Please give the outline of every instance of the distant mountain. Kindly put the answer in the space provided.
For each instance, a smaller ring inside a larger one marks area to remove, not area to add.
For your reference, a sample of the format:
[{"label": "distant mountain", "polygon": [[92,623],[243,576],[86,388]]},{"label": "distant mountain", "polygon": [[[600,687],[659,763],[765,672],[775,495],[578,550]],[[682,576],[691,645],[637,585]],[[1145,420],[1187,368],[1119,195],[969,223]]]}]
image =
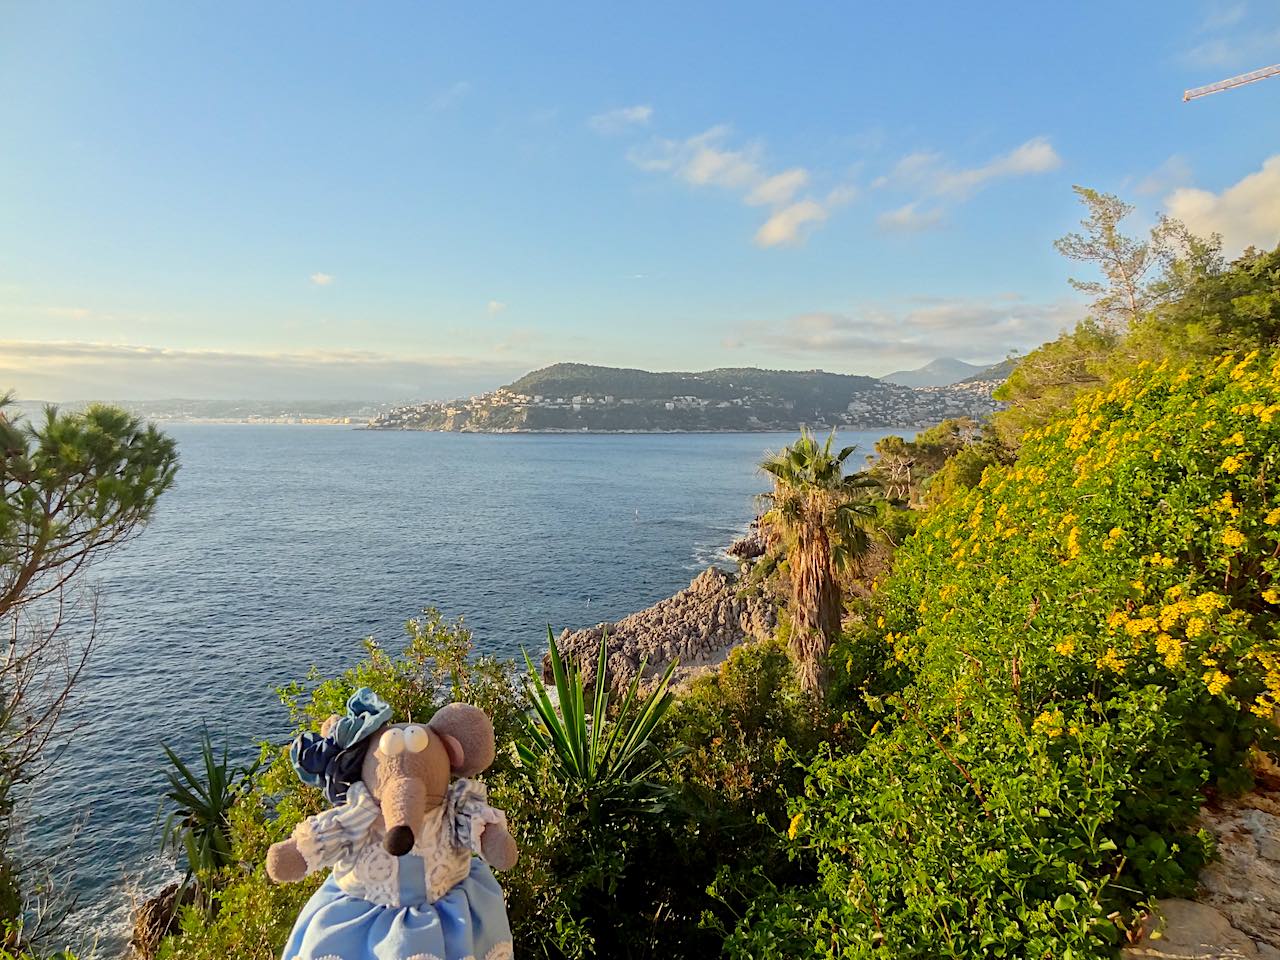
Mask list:
[{"label": "distant mountain", "polygon": [[936,387],[949,386],[973,376],[989,368],[982,365],[971,364],[954,358],[940,358],[914,370],[898,371],[880,378],[884,381],[910,387]]},{"label": "distant mountain", "polygon": [[420,403],[397,408],[375,418],[370,425],[373,429],[409,429],[476,432],[626,432],[791,431],[803,424],[822,429],[830,427],[861,428],[926,426],[954,416],[982,417],[997,408],[986,389],[953,387],[914,389],[871,377],[830,373],[820,370],[790,371],[749,368],[722,368],[700,372],[654,372],[562,362],[533,372],[488,394],[444,403]]},{"label": "distant mountain", "polygon": [[1005,382],[1018,362],[1018,358],[1009,358],[984,369],[973,375],[957,382],[960,384],[975,383],[994,381]]}]

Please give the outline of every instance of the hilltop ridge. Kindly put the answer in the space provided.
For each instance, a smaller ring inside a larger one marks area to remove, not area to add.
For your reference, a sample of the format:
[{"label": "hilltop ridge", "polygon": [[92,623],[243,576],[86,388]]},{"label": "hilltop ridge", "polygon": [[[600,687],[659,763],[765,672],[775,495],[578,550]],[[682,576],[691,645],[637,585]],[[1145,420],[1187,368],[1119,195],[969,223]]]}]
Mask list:
[{"label": "hilltop ridge", "polygon": [[999,407],[991,396],[992,383],[981,381],[944,387],[911,388],[870,377],[817,370],[795,371],[752,368],[721,368],[696,372],[658,372],[575,363],[558,363],[531,372],[490,393],[444,403],[424,402],[394,409],[370,422],[371,429],[410,429],[473,432],[733,432],[792,430],[802,425],[857,428],[926,426],[953,416],[983,417]]}]

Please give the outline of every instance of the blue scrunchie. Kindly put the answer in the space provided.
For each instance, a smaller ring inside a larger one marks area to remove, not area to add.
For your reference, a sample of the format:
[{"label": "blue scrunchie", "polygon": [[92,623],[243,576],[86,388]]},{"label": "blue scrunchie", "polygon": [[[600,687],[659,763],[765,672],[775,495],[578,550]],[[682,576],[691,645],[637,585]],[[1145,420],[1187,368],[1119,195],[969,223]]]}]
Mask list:
[{"label": "blue scrunchie", "polygon": [[291,745],[290,760],[299,777],[305,784],[322,789],[330,803],[338,804],[345,801],[348,788],[360,778],[369,737],[391,719],[393,709],[367,686],[355,692],[348,700],[345,715],[339,719],[327,738],[310,731],[300,734]]}]

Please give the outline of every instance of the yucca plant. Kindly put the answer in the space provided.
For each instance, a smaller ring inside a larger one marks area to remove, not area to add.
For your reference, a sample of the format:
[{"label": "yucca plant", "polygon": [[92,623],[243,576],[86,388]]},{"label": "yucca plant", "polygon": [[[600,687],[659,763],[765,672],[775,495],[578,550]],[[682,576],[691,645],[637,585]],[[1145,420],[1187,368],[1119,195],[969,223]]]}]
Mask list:
[{"label": "yucca plant", "polygon": [[522,718],[523,735],[515,744],[520,761],[532,770],[545,758],[556,781],[580,798],[594,821],[607,810],[659,810],[667,790],[653,776],[673,755],[670,750],[659,753],[652,736],[674,700],[669,681],[677,663],[671,662],[654,688],[642,699],[638,689],[644,669],[643,661],[611,719],[609,715],[611,696],[607,675],[607,636],[601,639],[591,700],[588,705],[582,673],[575,663],[563,660],[550,629],[548,638],[556,701],[555,705],[544,682],[525,651],[528,674],[526,688],[533,710]]},{"label": "yucca plant", "polygon": [[242,783],[256,772],[258,764],[233,770],[225,744],[220,759],[216,755],[209,733],[206,728],[202,735],[200,756],[201,774],[194,771],[166,744],[161,745],[170,765],[164,773],[170,787],[164,796],[176,806],[167,816],[162,829],[161,850],[177,857],[185,855],[186,870],[182,885],[182,893],[196,877],[214,874],[232,862],[229,815]]}]

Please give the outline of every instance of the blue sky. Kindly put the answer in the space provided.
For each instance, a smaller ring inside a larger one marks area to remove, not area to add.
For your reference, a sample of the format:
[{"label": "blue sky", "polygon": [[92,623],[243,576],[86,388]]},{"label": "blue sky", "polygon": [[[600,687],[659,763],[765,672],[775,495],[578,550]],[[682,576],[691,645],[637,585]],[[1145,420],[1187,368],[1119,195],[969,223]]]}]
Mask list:
[{"label": "blue sky", "polygon": [[1280,10],[1274,2],[880,3],[654,3],[623,5],[20,3],[0,3],[0,378],[28,397],[286,396],[403,397],[465,394],[558,359],[673,370],[748,365],[879,374],[948,354],[980,363],[1035,346],[1081,314],[1051,242],[1079,220],[1072,183],[1122,193],[1140,206],[1134,227],[1169,209],[1200,230],[1222,230],[1230,248],[1280,241],[1280,78],[1184,104],[1181,90],[1280,60]]}]

